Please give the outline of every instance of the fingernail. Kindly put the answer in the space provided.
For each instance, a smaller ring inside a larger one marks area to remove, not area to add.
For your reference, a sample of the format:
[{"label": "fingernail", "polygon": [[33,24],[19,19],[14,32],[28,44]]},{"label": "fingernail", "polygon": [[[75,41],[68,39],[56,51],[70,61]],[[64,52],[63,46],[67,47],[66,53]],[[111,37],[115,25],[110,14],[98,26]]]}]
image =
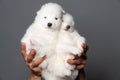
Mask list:
[{"label": "fingernail", "polygon": [[84,42],[82,45],[83,48],[86,48],[86,44]]},{"label": "fingernail", "polygon": [[67,61],[67,63],[70,63],[71,62],[69,58]]}]

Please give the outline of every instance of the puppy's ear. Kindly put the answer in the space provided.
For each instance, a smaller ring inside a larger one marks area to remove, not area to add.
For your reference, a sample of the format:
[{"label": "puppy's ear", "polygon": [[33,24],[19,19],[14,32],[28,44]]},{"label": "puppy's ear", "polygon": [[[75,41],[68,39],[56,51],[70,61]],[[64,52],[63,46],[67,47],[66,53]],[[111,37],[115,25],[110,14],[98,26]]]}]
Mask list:
[{"label": "puppy's ear", "polygon": [[62,17],[66,14],[65,10],[62,10],[62,14],[61,18],[64,18]]},{"label": "puppy's ear", "polygon": [[39,10],[35,13],[38,15],[42,12]]},{"label": "puppy's ear", "polygon": [[63,15],[66,14],[65,10],[62,10]]}]

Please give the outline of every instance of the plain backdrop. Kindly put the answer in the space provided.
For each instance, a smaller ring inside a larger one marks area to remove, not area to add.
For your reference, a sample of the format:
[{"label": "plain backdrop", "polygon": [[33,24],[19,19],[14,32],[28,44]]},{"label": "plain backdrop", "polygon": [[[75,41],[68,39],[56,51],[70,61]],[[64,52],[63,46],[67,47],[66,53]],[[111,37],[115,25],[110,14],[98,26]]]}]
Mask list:
[{"label": "plain backdrop", "polygon": [[87,80],[120,80],[120,29],[120,0],[0,0],[0,80],[26,80],[28,75],[30,71],[27,67],[23,58],[20,52],[20,40],[28,27],[34,20],[34,18],[36,15],[36,11],[38,11],[42,5],[48,2],[55,2],[59,4],[64,8],[66,12],[68,12],[73,15],[74,19],[76,23],[75,25],[80,34],[84,36],[87,40],[87,44],[89,45],[89,50],[87,53],[88,61],[87,59],[87,64],[85,68],[86,73],[87,77]]}]

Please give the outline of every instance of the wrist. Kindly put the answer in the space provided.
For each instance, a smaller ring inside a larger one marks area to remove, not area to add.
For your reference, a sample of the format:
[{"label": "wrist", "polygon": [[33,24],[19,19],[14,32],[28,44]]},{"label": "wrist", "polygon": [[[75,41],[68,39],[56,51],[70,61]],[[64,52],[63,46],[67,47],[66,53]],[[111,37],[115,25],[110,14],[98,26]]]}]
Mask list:
[{"label": "wrist", "polygon": [[41,76],[39,76],[33,73],[30,73],[29,77],[28,75],[28,80],[41,80]]}]

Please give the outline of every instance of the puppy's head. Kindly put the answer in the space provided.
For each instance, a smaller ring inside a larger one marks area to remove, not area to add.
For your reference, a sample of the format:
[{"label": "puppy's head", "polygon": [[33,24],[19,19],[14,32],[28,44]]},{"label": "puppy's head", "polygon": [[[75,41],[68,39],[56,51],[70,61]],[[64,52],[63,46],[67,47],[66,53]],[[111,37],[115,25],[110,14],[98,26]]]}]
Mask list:
[{"label": "puppy's head", "polygon": [[50,29],[55,30],[60,29],[61,24],[62,22],[62,18],[64,11],[61,6],[55,3],[48,3],[44,5],[43,5],[39,11],[37,12],[36,21],[38,23],[44,28],[46,29]]},{"label": "puppy's head", "polygon": [[74,20],[72,16],[73,15],[71,15],[67,13],[63,15],[63,17],[61,29],[62,30],[69,32],[73,32],[74,30]]}]

